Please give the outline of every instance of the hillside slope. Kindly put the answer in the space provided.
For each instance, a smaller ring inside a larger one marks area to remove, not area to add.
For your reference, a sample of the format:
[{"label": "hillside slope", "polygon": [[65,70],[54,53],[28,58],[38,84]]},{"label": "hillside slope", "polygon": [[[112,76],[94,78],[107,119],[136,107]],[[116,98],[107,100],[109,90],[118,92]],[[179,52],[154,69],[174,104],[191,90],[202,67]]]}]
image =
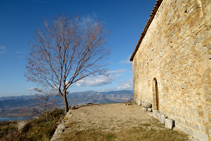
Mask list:
[{"label": "hillside slope", "polygon": [[[100,92],[89,91],[81,92],[76,92],[68,94],[67,97],[69,104],[69,106],[74,105],[84,105],[88,103],[93,103],[97,104],[102,103],[121,103],[127,101],[133,97],[133,91],[129,90],[122,90],[124,91],[120,91]],[[34,95],[30,95],[26,96],[18,96],[4,97],[0,97],[0,117],[23,116],[31,115],[32,110],[35,106],[34,99],[37,97]],[[53,101],[54,106],[61,108],[63,108],[63,101],[61,97],[53,95],[49,98]]]}]

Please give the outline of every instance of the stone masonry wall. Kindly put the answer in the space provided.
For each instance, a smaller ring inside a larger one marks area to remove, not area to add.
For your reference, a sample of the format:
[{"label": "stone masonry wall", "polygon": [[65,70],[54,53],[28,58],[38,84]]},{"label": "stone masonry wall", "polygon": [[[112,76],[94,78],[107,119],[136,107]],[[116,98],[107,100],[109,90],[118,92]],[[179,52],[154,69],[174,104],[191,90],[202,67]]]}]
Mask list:
[{"label": "stone masonry wall", "polygon": [[159,111],[175,121],[176,127],[201,140],[211,140],[211,0],[163,0],[163,1],[158,10],[133,60],[133,72],[134,94],[134,98],[136,101],[140,100],[151,103],[155,106],[153,103],[153,79],[156,78],[158,86],[159,107]]}]

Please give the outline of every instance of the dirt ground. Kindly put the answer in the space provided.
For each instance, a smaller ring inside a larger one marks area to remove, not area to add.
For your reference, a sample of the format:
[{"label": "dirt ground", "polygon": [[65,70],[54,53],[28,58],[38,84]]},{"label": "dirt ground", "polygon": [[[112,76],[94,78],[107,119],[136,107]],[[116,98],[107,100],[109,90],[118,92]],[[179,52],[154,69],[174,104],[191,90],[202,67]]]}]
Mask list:
[{"label": "dirt ground", "polygon": [[[86,106],[78,108],[79,109],[70,110],[67,114],[64,119],[64,123],[63,123],[65,127],[64,132],[55,136],[56,140],[70,140],[70,135],[72,140],[109,140],[124,140],[123,136],[130,131],[133,133],[135,132],[134,129],[139,133],[138,129],[146,133],[143,134],[146,136],[148,131],[150,131],[149,135],[158,131],[167,131],[170,129],[164,129],[164,125],[160,124],[157,120],[150,116],[149,117],[150,112],[142,111],[142,107],[137,105],[126,105],[122,103],[116,104],[103,104]],[[106,137],[99,139],[101,137],[96,137],[96,133],[100,134],[103,133],[113,133],[111,134],[106,134]],[[140,137],[133,139],[131,137],[127,137],[131,140],[139,140]],[[84,136],[93,136],[96,138],[94,139],[92,137],[84,138]],[[82,134],[83,138],[79,139],[79,134]],[[84,131],[89,131],[89,134],[84,134]],[[118,134],[122,131],[122,135]],[[184,136],[183,132],[181,136]],[[74,133],[75,137],[72,137]],[[92,132],[90,135],[90,130]],[[124,131],[128,131],[124,133]],[[175,132],[177,131],[172,131]]]},{"label": "dirt ground", "polygon": [[[127,128],[128,129],[138,125],[140,123],[144,123],[152,119],[146,112],[142,111],[140,106],[135,105],[131,105],[125,106],[125,105],[121,103],[122,104],[112,104],[96,105],[84,107],[82,107],[76,110],[71,110],[72,116],[72,120],[78,123],[76,127],[69,129],[72,130],[76,130],[73,128],[77,128],[77,130],[82,130],[90,128],[100,128],[106,131],[110,131],[114,132],[118,131],[123,128]],[[66,124],[68,125],[71,120],[67,120]]]}]

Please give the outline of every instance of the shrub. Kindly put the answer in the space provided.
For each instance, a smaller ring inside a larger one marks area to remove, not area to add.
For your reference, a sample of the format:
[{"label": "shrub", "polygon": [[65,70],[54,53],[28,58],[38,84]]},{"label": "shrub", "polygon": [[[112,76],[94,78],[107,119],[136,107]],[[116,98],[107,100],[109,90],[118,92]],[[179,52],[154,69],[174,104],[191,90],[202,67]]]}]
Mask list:
[{"label": "shrub", "polygon": [[[61,120],[64,116],[64,110],[56,108],[51,111],[44,113],[41,117],[29,120],[26,125],[22,128],[20,132],[18,130],[17,126],[17,122],[13,121],[14,122],[0,122],[0,140],[4,141],[5,140],[16,140],[20,141],[31,140],[49,140],[52,136],[53,135],[55,130],[56,130],[57,125]],[[46,116],[46,115],[48,115],[47,119]]]}]

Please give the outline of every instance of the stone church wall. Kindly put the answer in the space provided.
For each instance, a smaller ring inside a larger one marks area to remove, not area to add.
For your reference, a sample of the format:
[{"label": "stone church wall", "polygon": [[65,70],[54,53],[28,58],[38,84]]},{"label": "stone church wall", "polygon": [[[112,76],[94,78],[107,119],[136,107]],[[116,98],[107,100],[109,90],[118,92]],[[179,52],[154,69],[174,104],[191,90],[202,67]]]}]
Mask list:
[{"label": "stone church wall", "polygon": [[155,94],[153,95],[155,87],[155,79],[157,82],[158,104],[159,111],[175,121],[175,126],[189,134],[201,140],[211,140],[211,0],[163,0],[138,49],[133,59],[133,72],[134,94],[134,98],[136,101],[143,100],[141,101],[152,103],[155,110],[156,108]]}]

